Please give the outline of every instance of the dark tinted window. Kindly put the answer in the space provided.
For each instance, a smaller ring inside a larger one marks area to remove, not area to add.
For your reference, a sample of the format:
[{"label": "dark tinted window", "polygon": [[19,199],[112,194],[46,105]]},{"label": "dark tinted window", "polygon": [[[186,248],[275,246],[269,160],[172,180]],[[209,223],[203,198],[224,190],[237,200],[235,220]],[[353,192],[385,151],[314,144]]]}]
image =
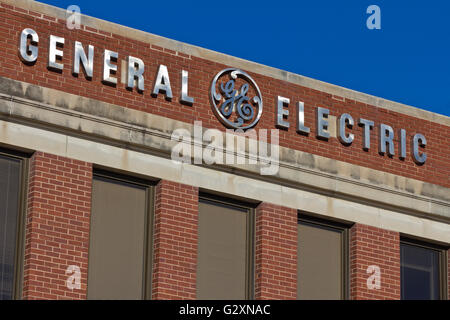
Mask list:
[{"label": "dark tinted window", "polygon": [[20,188],[20,176],[21,160],[0,155],[0,300],[12,299],[14,292],[14,279],[17,244],[19,210]]},{"label": "dark tinted window", "polygon": [[329,299],[336,300],[345,298],[344,294],[345,272],[344,235],[344,229],[302,221],[298,225],[298,252],[297,256],[298,260],[297,277],[298,281],[297,298],[301,300],[320,299]]},{"label": "dark tinted window", "polygon": [[402,299],[412,299],[431,300],[440,299],[440,251],[411,244],[405,243],[401,243],[401,295]]},{"label": "dark tinted window", "polygon": [[250,228],[250,210],[239,207],[231,206],[218,202],[214,202],[206,200],[202,200],[199,204],[199,229],[197,275],[197,299],[245,299],[249,298],[248,290],[249,282],[249,274],[250,254],[251,241],[249,236]]},{"label": "dark tinted window", "polygon": [[147,187],[104,177],[95,177],[93,182],[89,258],[88,283],[88,299],[144,299],[145,281],[145,263],[148,249],[147,238],[147,227],[148,199]]}]

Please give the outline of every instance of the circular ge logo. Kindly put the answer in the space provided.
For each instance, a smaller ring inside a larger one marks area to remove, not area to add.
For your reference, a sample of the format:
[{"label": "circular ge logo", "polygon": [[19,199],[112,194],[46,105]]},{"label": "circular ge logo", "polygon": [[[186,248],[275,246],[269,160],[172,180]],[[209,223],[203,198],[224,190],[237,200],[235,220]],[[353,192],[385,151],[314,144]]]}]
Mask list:
[{"label": "circular ge logo", "polygon": [[263,107],[262,96],[258,86],[255,82],[246,72],[233,68],[228,68],[219,72],[214,78],[211,85],[210,94],[214,114],[226,127],[245,130],[255,126],[261,117]]}]

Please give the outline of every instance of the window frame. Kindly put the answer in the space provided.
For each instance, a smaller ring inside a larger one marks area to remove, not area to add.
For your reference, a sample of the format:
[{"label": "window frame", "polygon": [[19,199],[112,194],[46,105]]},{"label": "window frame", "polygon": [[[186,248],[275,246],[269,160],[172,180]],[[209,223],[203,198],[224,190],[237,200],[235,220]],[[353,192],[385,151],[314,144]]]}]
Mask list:
[{"label": "window frame", "polygon": [[438,252],[439,259],[438,266],[439,270],[438,270],[440,290],[439,291],[439,300],[446,300],[449,298],[448,295],[448,252],[449,248],[442,245],[429,242],[422,240],[406,237],[408,236],[401,236],[400,239],[400,295],[402,295],[402,279],[401,272],[402,268],[401,249],[402,244],[419,247]]},{"label": "window frame", "polygon": [[246,221],[248,225],[247,229],[246,240],[247,244],[246,248],[247,252],[246,285],[245,300],[253,300],[255,296],[255,212],[257,204],[255,204],[243,201],[225,197],[200,191],[198,199],[199,204],[202,201],[212,203],[218,203],[227,206],[247,210],[247,217]]},{"label": "window frame", "polygon": [[[146,204],[144,239],[144,254],[142,272],[142,287],[141,300],[150,300],[152,296],[152,284],[154,241],[154,219],[156,201],[155,196],[155,188],[158,182],[148,179],[140,178],[133,176],[106,170],[94,168],[93,171],[92,181],[96,178],[105,179],[138,186],[146,189]],[[87,285],[89,282],[89,272],[88,270]],[[89,267],[89,254],[88,256],[88,269]],[[92,216],[92,207],[91,211],[90,220]],[[93,196],[93,192],[91,192],[91,197]],[[86,293],[89,289],[88,287]]]},{"label": "window frame", "polygon": [[15,265],[14,270],[12,300],[21,300],[23,291],[23,280],[24,270],[25,248],[26,223],[27,211],[28,185],[30,167],[29,169],[31,153],[21,152],[23,151],[12,150],[0,147],[0,155],[9,158],[19,160],[20,164],[20,176],[18,214],[17,221],[15,245],[15,256],[14,261]]},{"label": "window frame", "polygon": [[[349,248],[350,240],[349,235],[352,224],[342,222],[334,221],[329,220],[310,215],[306,213],[299,211],[298,214],[297,224],[304,224],[315,227],[320,227],[339,231],[342,235],[341,247],[342,253],[342,258],[341,267],[343,271],[341,278],[341,300],[350,300],[350,246]],[[297,249],[297,255],[298,253],[298,247]]]}]

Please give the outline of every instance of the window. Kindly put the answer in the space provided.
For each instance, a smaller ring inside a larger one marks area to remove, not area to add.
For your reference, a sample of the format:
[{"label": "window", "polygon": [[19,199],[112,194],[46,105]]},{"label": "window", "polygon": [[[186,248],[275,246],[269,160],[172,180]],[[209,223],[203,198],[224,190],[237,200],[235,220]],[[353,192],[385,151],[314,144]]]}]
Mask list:
[{"label": "window", "polygon": [[0,300],[20,299],[21,293],[22,264],[23,258],[23,223],[25,195],[26,177],[25,170],[27,162],[24,157],[0,152]]},{"label": "window", "polygon": [[253,212],[251,208],[227,200],[206,198],[202,197],[199,203],[199,228],[197,276],[197,299],[251,299],[253,295]]},{"label": "window", "polygon": [[140,180],[102,173],[97,173],[93,180],[91,220],[88,279],[88,299],[142,299],[150,296],[151,270],[151,232],[152,218],[151,220],[153,190],[151,184]]},{"label": "window", "polygon": [[347,228],[343,225],[331,223],[317,219],[301,217],[298,224],[298,252],[297,256],[298,262],[297,275],[298,279],[297,298],[301,300],[320,299],[331,299],[333,300],[344,299],[348,296],[347,291],[348,268],[347,239]]},{"label": "window", "polygon": [[400,257],[401,259],[401,298],[407,300],[434,300],[446,298],[446,253],[443,248],[409,240],[402,240]]}]

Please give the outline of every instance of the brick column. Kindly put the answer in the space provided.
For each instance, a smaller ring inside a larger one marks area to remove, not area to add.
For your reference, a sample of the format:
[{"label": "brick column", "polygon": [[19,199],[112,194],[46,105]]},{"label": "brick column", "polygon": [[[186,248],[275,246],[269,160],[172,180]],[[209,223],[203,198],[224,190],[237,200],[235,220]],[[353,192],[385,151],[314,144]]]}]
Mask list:
[{"label": "brick column", "polygon": [[154,240],[152,299],[196,299],[196,278],[198,235],[198,188],[161,179],[156,188]]},{"label": "brick column", "polygon": [[[400,299],[401,295],[400,276],[400,237],[398,232],[394,232],[360,224],[356,224],[351,228],[350,251],[350,270],[351,274],[350,293],[351,299],[362,300],[369,299],[373,300],[380,299]],[[367,267],[373,265],[380,267],[381,281],[381,285],[380,289],[369,289],[367,285],[367,279],[372,275],[367,273]]]},{"label": "brick column", "polygon": [[[23,295],[23,299],[86,299],[90,216],[91,202],[92,164],[44,153],[36,152],[31,159],[28,192],[28,203],[26,225]],[[81,289],[69,289],[65,282],[71,274],[66,275],[66,271],[69,266],[79,267],[81,272]]]},{"label": "brick column", "polygon": [[261,203],[256,210],[256,223],[255,268],[256,272],[255,277],[255,299],[296,299],[297,293],[297,210],[279,206],[268,203]]}]

